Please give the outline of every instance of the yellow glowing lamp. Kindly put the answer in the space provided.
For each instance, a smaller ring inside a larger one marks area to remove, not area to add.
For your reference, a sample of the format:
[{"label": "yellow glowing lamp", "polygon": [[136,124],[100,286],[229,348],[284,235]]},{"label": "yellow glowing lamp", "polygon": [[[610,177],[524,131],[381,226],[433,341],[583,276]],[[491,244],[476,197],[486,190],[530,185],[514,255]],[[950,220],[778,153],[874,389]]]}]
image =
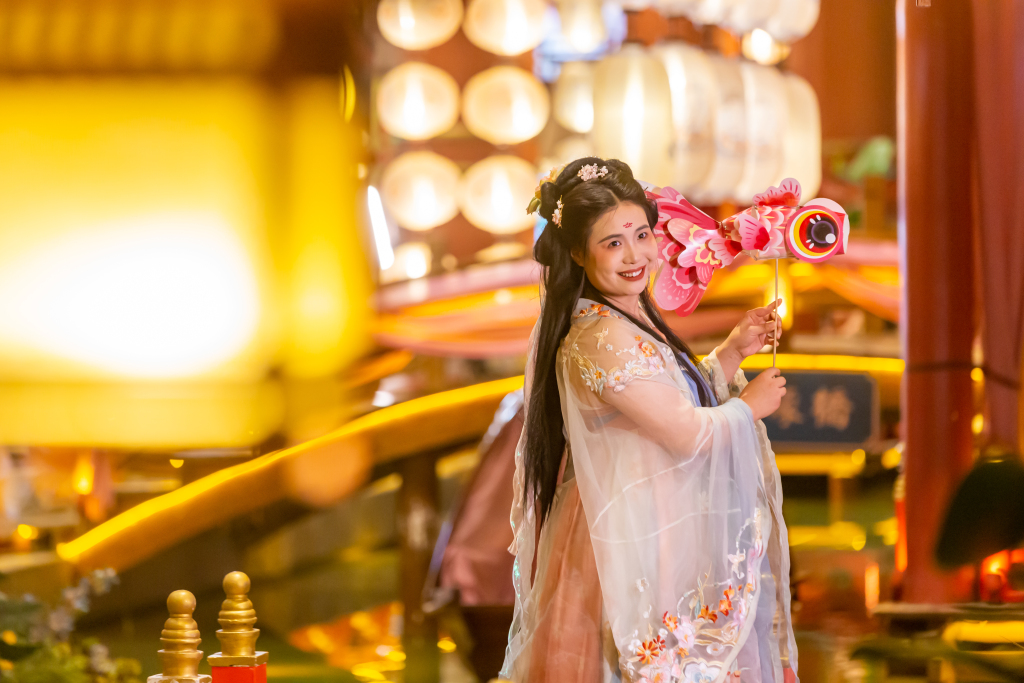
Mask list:
[{"label": "yellow glowing lamp", "polygon": [[0,84],[0,97],[6,103],[0,115],[0,320],[0,375],[6,379],[91,380],[253,379],[264,374],[273,354],[274,318],[268,309],[272,284],[263,193],[268,187],[270,154],[263,140],[272,123],[269,101],[260,88],[238,82],[65,81],[17,80]]},{"label": "yellow glowing lamp", "polygon": [[554,87],[553,114],[557,122],[568,130],[577,133],[589,133],[593,127],[594,117],[593,86],[593,68],[588,62],[567,62],[562,65],[561,71]]},{"label": "yellow glowing lamp", "polygon": [[454,162],[434,152],[422,150],[405,153],[396,158],[385,168],[380,181],[380,194],[384,206],[394,217],[400,226],[413,231],[425,231],[447,222],[458,214],[457,196],[460,174],[460,170]]},{"label": "yellow glowing lamp", "polygon": [[423,50],[440,45],[448,40],[457,32],[463,17],[463,0],[382,0],[377,9],[377,22],[382,34],[386,40],[396,46],[408,50]]},{"label": "yellow glowing lamp", "polygon": [[466,35],[472,43],[484,50],[503,56],[512,56],[521,54],[536,47],[543,40],[544,16],[547,6],[544,0],[471,0],[467,8],[463,29]]},{"label": "yellow glowing lamp", "polygon": [[91,493],[93,489],[95,474],[95,469],[91,452],[83,451],[78,454],[72,474],[72,482],[75,492],[81,495],[87,495]]},{"label": "yellow glowing lamp", "polygon": [[594,116],[593,137],[599,156],[606,158],[617,158],[629,164],[636,177],[659,186],[667,184],[669,180],[672,118],[669,81],[664,66],[640,45],[627,42],[620,52],[605,58],[596,66],[594,77]]},{"label": "yellow glowing lamp", "polygon": [[558,0],[557,4],[561,22],[562,34],[568,44],[576,51],[582,53],[588,53],[598,49],[607,38],[607,34],[601,12],[601,0]]},{"label": "yellow glowing lamp", "polygon": [[418,62],[406,62],[389,71],[381,80],[377,93],[377,111],[382,127],[394,136],[410,140],[422,140],[437,136],[449,130],[459,118],[459,89],[455,80],[445,71],[435,66]]},{"label": "yellow glowing lamp", "polygon": [[496,66],[474,75],[467,83],[463,91],[462,108],[463,122],[472,134],[496,145],[516,144],[537,136],[547,123],[550,111],[550,101],[547,88],[529,72],[515,66]]},{"label": "yellow glowing lamp", "polygon": [[525,212],[524,207],[530,202],[536,183],[536,172],[533,166],[521,158],[508,155],[495,155],[476,163],[467,170],[463,178],[460,193],[460,205],[464,216],[475,226],[495,234],[510,234],[522,231],[532,226],[534,221],[533,217]]}]

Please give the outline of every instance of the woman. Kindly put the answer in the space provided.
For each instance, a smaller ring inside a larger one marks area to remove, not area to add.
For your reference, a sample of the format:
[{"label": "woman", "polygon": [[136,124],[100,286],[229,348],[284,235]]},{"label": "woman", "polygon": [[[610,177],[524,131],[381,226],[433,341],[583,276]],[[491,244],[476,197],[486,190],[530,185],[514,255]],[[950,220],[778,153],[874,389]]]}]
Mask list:
[{"label": "woman", "polygon": [[502,676],[516,682],[586,683],[617,680],[648,683],[741,681],[755,683],[796,681],[796,652],[789,618],[788,544],[782,516],[779,476],[761,419],[775,411],[786,390],[777,370],[767,370],[748,384],[739,368],[741,360],[773,340],[774,305],[749,312],[723,344],[700,363],[660,317],[646,288],[659,263],[653,230],[658,212],[624,162],[585,157],[570,164],[539,187],[539,213],[549,221],[535,248],[535,257],[545,267],[543,311],[534,333],[527,379],[526,425],[517,451],[516,498],[513,508],[516,609]]}]

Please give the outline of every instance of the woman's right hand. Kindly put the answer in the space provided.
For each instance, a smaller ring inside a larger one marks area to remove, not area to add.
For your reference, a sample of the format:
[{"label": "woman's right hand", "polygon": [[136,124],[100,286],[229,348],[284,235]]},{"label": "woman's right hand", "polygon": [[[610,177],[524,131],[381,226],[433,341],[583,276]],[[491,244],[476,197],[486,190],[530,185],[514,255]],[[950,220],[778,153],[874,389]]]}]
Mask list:
[{"label": "woman's right hand", "polygon": [[786,379],[782,377],[778,368],[769,368],[749,382],[738,397],[749,405],[755,420],[762,419],[772,414],[779,408],[782,398],[786,393]]}]

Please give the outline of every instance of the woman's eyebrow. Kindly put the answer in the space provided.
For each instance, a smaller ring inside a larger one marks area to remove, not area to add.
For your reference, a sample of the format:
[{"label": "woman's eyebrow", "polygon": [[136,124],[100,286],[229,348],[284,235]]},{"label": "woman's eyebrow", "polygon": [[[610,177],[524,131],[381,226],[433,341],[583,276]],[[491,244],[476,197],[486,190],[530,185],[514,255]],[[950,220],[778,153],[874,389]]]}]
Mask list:
[{"label": "woman's eyebrow", "polygon": [[599,244],[611,239],[617,238],[622,239],[623,235],[619,233],[615,233],[617,234],[612,234],[607,236],[598,241]]}]

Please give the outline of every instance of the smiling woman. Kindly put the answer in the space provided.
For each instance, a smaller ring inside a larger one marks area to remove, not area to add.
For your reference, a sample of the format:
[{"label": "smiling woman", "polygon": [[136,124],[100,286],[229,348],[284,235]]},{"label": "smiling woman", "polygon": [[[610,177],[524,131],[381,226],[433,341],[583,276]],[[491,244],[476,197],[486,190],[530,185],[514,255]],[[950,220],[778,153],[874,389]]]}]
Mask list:
[{"label": "smiling woman", "polygon": [[516,455],[515,499],[513,504],[516,610],[501,678],[518,682],[621,680],[636,683],[697,681],[767,683],[795,682],[796,654],[789,613],[787,535],[781,512],[781,483],[761,419],[776,410],[785,392],[785,380],[772,368],[747,384],[738,363],[771,340],[775,304],[748,312],[723,344],[700,363],[666,324],[651,301],[647,285],[659,256],[653,229],[662,217],[624,162],[584,157],[543,180],[533,204],[549,222],[535,247],[535,257],[544,267],[542,313],[533,334],[527,375],[525,424]]}]

